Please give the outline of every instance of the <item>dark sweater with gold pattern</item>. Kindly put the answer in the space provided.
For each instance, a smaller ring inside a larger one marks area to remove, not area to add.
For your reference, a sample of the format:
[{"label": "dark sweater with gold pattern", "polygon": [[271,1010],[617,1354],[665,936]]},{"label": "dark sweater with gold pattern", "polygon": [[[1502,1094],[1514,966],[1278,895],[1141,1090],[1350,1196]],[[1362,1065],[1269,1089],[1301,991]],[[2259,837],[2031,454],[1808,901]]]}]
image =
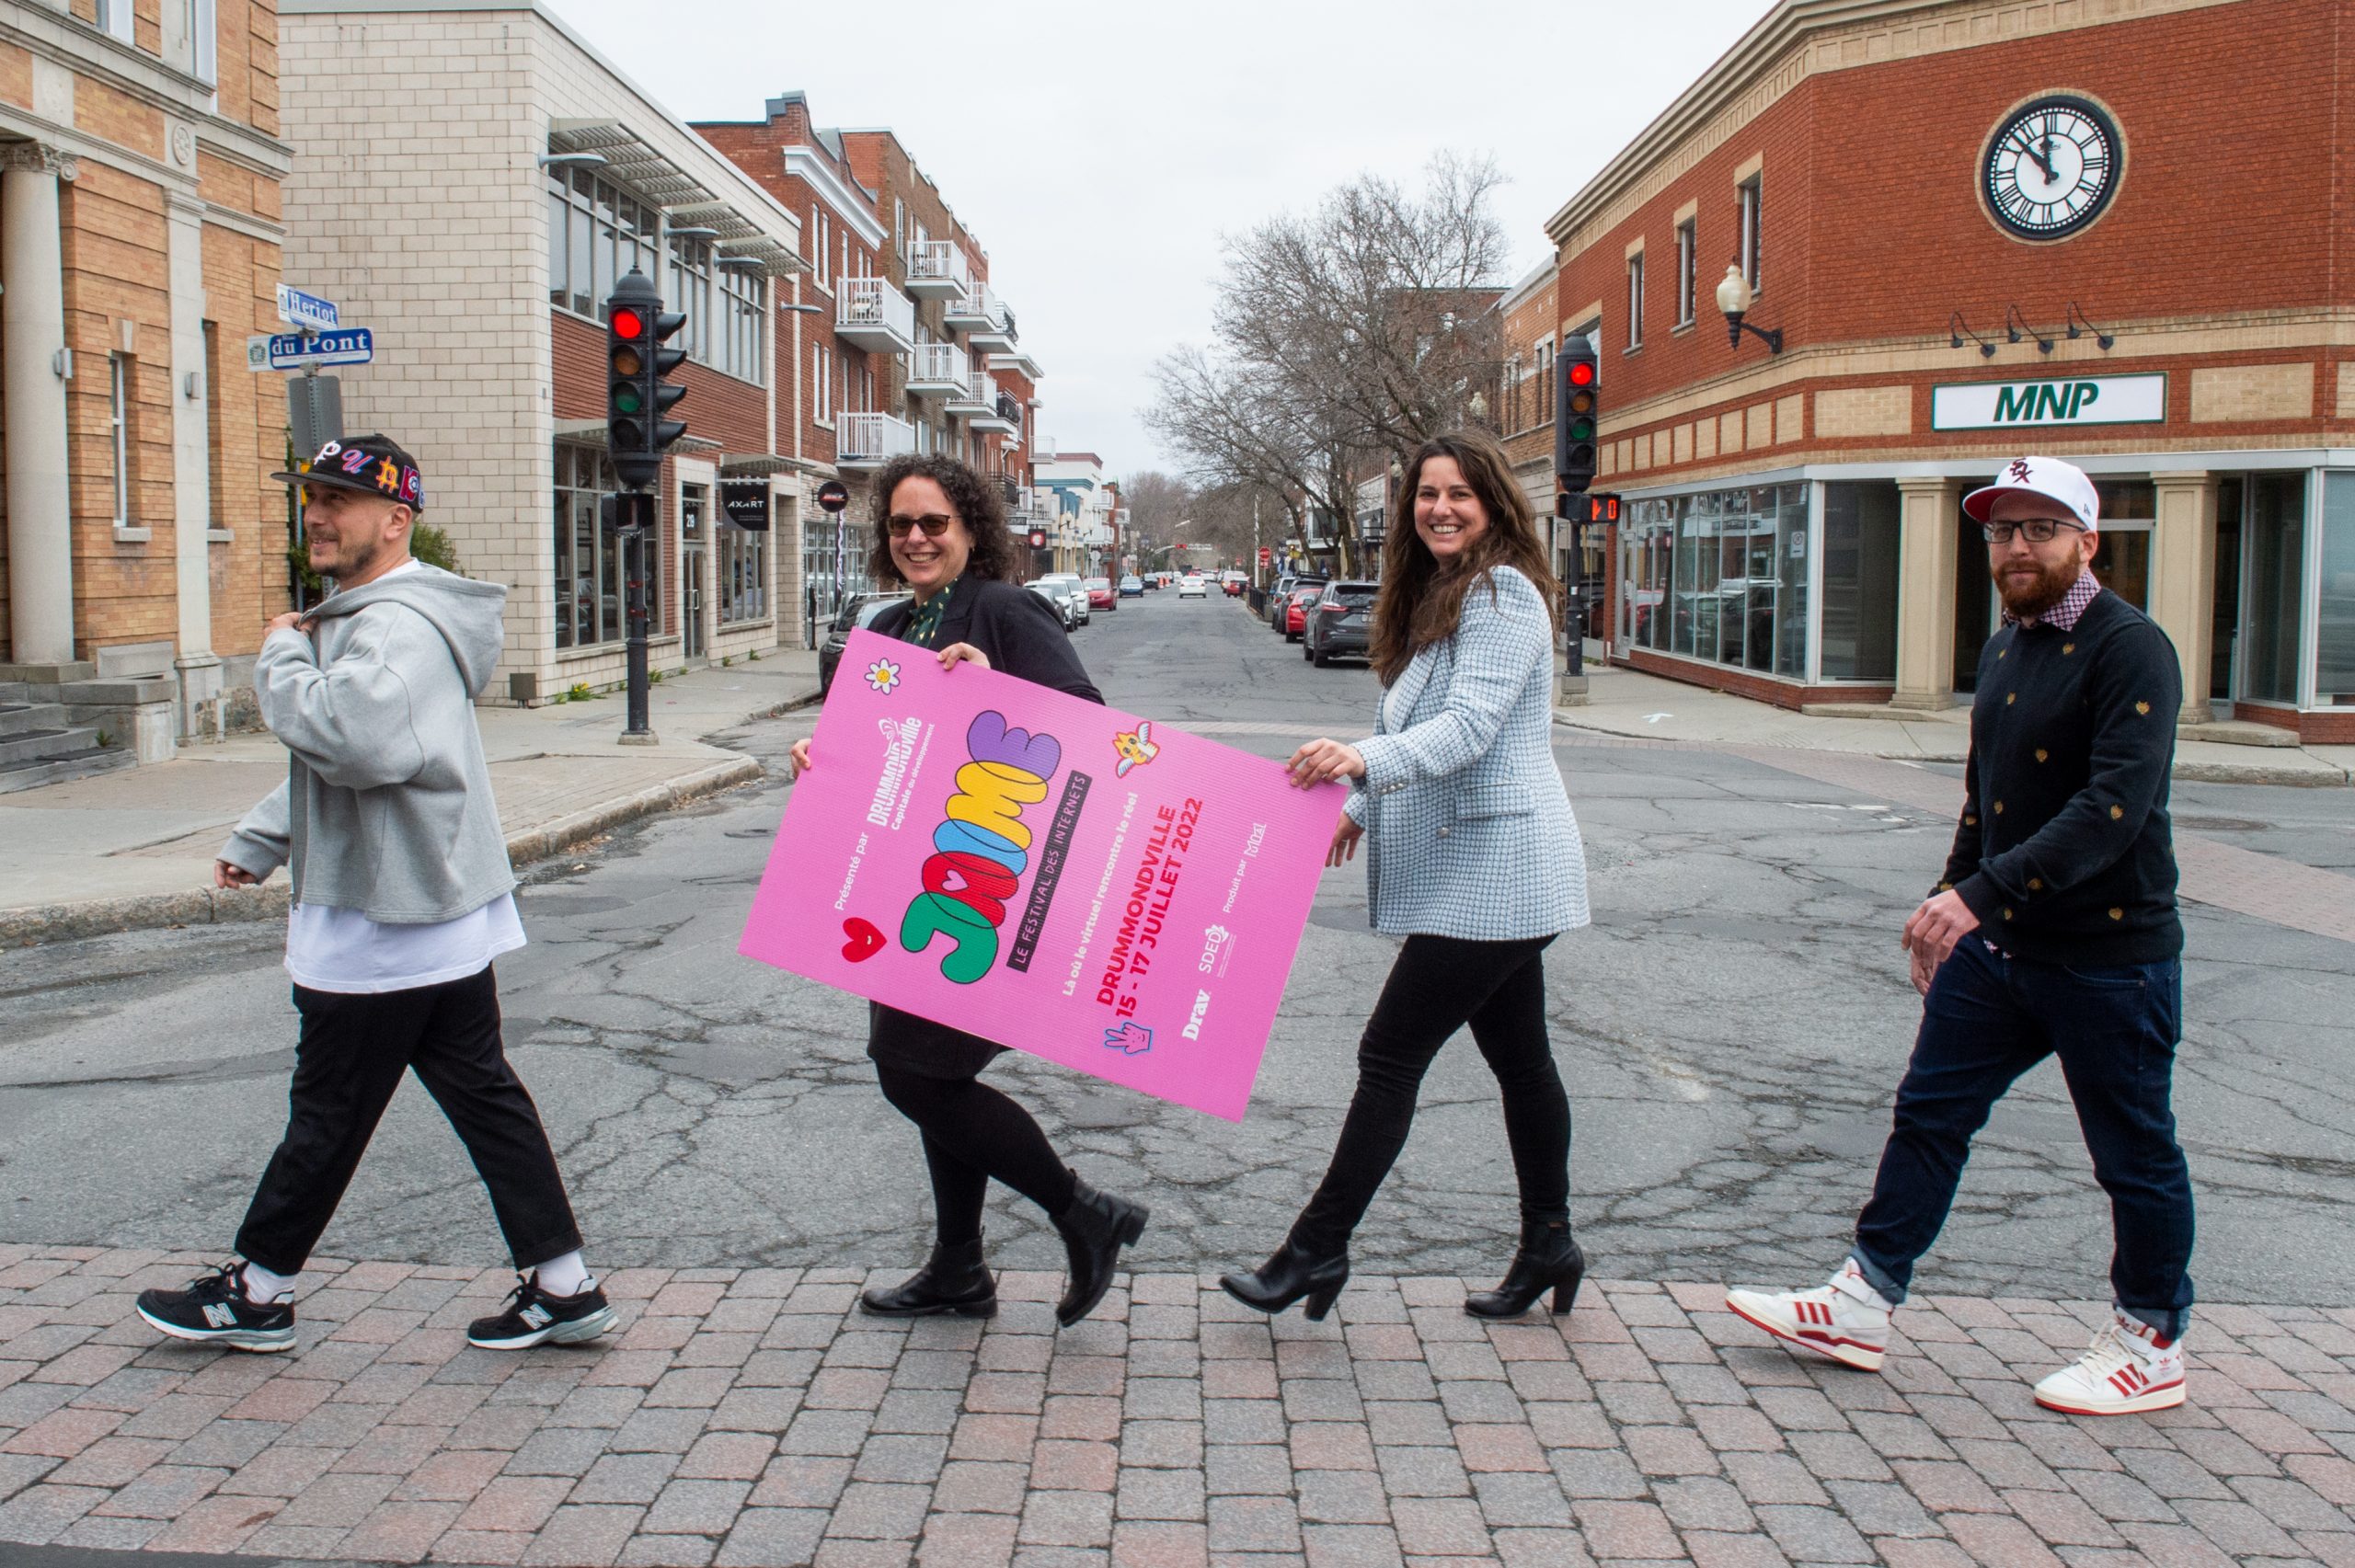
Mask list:
[{"label": "dark sweater with gold pattern", "polygon": [[2183,946],[2167,799],[2182,689],[2177,657],[2168,638],[2147,616],[2113,592],[2098,592],[2072,625],[2012,624],[1991,636],[1980,661],[1963,810],[1941,887],[1955,889],[1982,923],[1979,933],[2021,959],[2092,967],[2145,964],[2177,956]]}]

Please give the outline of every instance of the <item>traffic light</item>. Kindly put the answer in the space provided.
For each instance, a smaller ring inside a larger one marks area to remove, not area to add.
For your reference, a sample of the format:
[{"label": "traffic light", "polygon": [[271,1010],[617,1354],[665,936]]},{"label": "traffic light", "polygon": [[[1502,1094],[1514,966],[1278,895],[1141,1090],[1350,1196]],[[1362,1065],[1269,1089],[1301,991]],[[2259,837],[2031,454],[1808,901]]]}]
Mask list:
[{"label": "traffic light", "polygon": [[1555,465],[1563,492],[1575,494],[1586,491],[1598,473],[1599,360],[1591,341],[1581,334],[1567,338],[1555,362],[1557,375]]},{"label": "traffic light", "polygon": [[1557,514],[1565,519],[1589,524],[1614,524],[1620,521],[1621,497],[1616,493],[1591,492],[1566,496],[1561,497]]},{"label": "traffic light", "polygon": [[609,374],[608,441],[611,459],[625,486],[642,490],[656,482],[665,450],[687,429],[684,422],[661,417],[685,395],[685,387],[667,384],[664,378],[686,358],[685,351],[660,346],[685,325],[685,315],[662,313],[661,297],[643,273],[634,269],[621,280],[606,302]]}]

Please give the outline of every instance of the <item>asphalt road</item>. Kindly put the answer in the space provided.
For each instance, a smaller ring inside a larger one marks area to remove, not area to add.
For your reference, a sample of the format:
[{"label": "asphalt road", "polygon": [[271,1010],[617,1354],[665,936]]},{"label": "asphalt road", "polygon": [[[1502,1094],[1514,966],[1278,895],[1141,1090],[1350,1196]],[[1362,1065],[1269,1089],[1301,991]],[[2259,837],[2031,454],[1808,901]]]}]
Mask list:
[{"label": "asphalt road", "polygon": [[[1550,1017],[1577,1114],[1576,1216],[1603,1276],[1810,1284],[1833,1264],[1867,1185],[1919,1010],[1895,942],[1902,919],[1942,863],[1949,824],[1749,761],[1697,750],[1599,744],[1564,729],[1557,752],[1588,841],[1596,925],[1557,943],[1549,959]],[[927,1204],[913,1133],[874,1091],[861,1002],[736,956],[735,942],[784,804],[783,754],[810,718],[767,721],[723,738],[776,769],[768,783],[643,825],[535,873],[522,902],[532,944],[500,965],[511,1050],[545,1110],[598,1264],[912,1264],[926,1246]],[[214,928],[88,940],[0,956],[0,1240],[225,1248],[281,1121],[294,1026],[274,929]],[[2355,1302],[2355,947],[2193,905],[2177,1104],[2203,1206],[2196,1278],[2208,1299],[2339,1305]],[[1366,928],[1361,869],[1327,872],[1247,1120],[1236,1127],[1156,1104],[1016,1054],[993,1068],[1092,1180],[1153,1203],[1140,1262],[1214,1269],[1265,1255],[1321,1171],[1352,1082],[1354,1043],[1395,949]],[[1274,756],[1313,733],[1364,733],[1377,686],[1360,667],[1315,670],[1231,600],[1181,601],[1164,590],[1077,634],[1083,657],[1114,703]],[[2106,1295],[2108,1224],[2055,1070],[2029,1075],[1983,1135],[1954,1219],[1918,1282],[1930,1291]],[[1493,1087],[1466,1037],[1451,1045],[1427,1083],[1413,1141],[1357,1242],[1361,1271],[1488,1274],[1511,1249],[1511,1178]],[[432,1103],[412,1084],[398,1097],[322,1250],[339,1255],[479,1263],[500,1256],[486,1200]],[[2229,841],[2343,869],[2355,858],[2355,794],[2195,785],[2178,807]],[[1000,1193],[989,1223],[1002,1265],[1056,1267],[1059,1249],[1034,1210]]]}]

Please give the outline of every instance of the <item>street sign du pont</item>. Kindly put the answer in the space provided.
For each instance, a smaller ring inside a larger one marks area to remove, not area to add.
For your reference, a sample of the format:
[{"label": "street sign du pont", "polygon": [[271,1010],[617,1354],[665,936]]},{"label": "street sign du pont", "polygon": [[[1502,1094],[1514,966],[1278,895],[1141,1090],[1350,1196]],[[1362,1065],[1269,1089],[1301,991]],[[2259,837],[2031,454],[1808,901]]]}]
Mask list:
[{"label": "street sign du pont", "polygon": [[370,328],[332,329],[316,334],[281,334],[270,337],[268,349],[269,367],[277,370],[294,369],[312,362],[327,365],[368,363],[373,360],[373,334]]}]

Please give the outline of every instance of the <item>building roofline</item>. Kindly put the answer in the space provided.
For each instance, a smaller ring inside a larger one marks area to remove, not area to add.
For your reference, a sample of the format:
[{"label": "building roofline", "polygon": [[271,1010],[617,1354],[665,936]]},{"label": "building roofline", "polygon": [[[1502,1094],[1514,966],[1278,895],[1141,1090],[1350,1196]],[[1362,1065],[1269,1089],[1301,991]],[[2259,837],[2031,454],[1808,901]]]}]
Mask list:
[{"label": "building roofline", "polygon": [[1559,247],[1582,223],[1594,216],[1655,162],[1757,81],[1807,35],[1856,21],[1936,9],[1953,4],[1953,0],[1779,0],[1545,222],[1545,233]]},{"label": "building roofline", "polygon": [[1541,288],[1555,282],[1558,269],[1558,259],[1550,255],[1502,294],[1492,308],[1500,315],[1508,315],[1535,296]]}]

